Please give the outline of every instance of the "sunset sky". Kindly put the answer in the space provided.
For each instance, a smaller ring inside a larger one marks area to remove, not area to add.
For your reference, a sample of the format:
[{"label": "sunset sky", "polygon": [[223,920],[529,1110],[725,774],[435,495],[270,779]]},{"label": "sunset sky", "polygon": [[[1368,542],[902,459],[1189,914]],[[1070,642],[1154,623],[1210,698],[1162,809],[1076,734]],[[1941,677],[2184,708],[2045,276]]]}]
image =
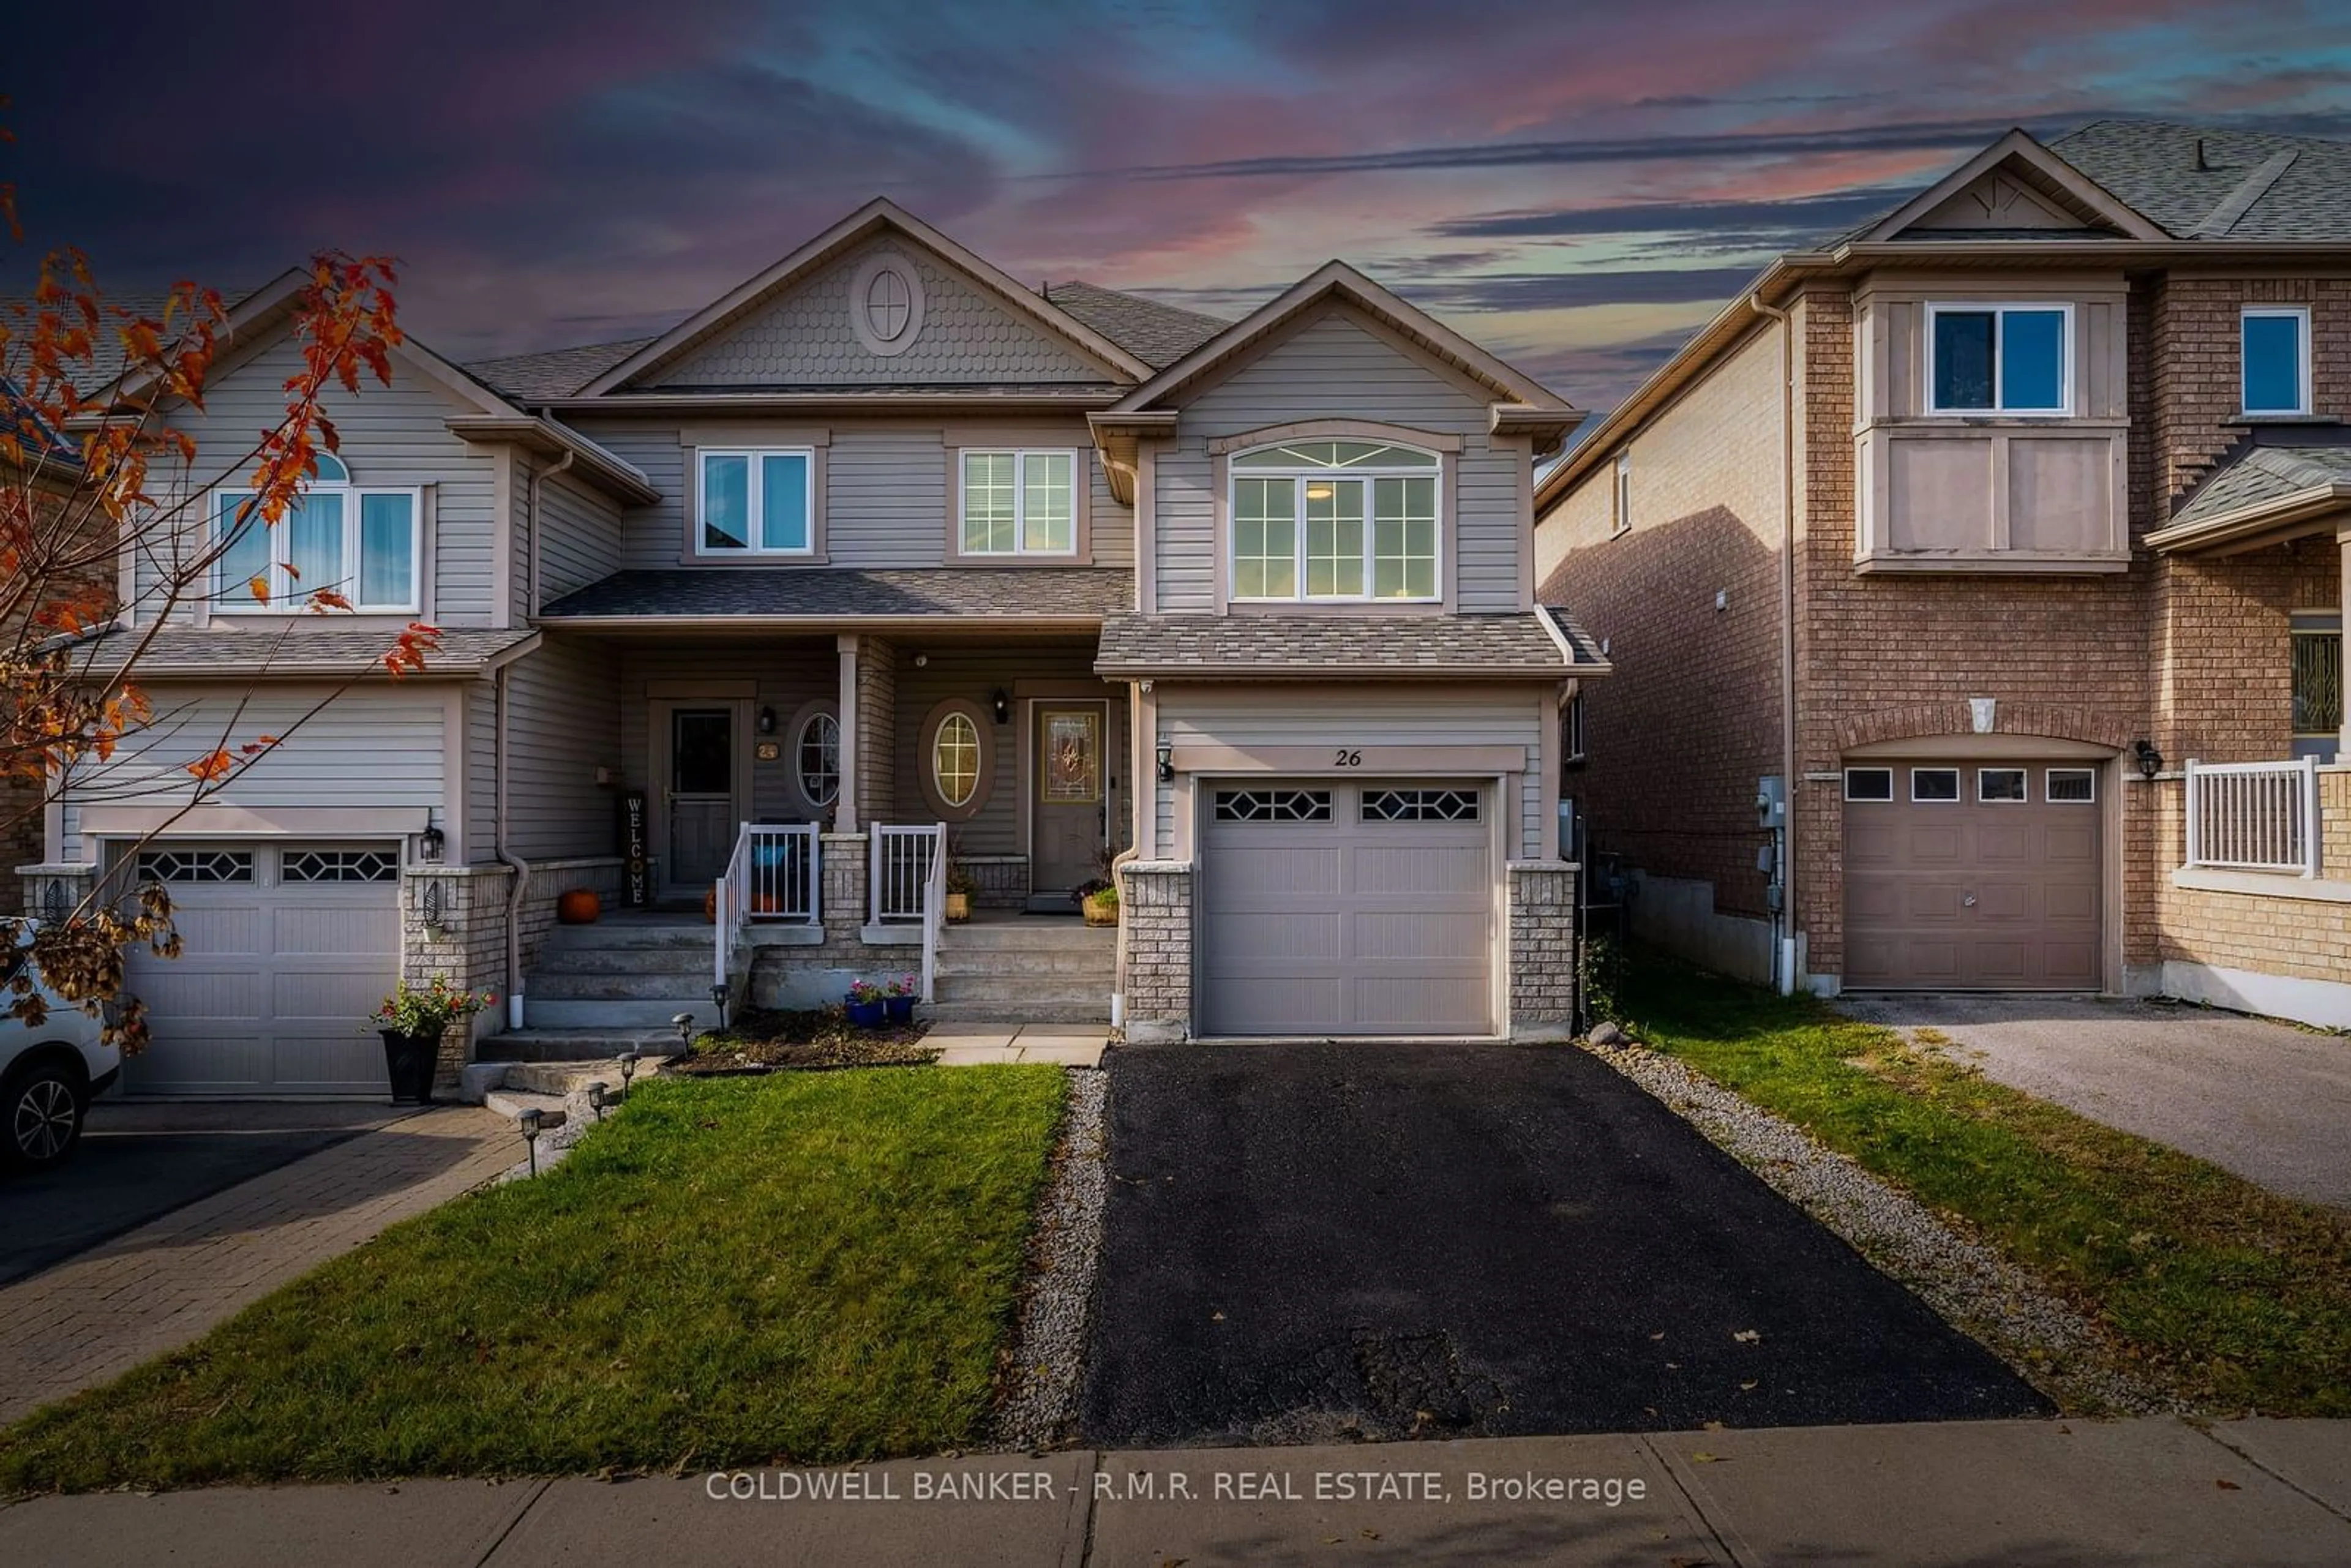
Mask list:
[{"label": "sunset sky", "polygon": [[[2351,136],[2351,5],[2015,0],[1676,0],[1436,5],[1379,0],[1256,3],[748,5],[706,0],[577,0],[556,8],[421,0],[372,7],[126,3],[31,7],[9,24],[0,80],[29,245],[80,244],[114,286],[260,281],[322,246],[401,256],[402,318],[421,339],[457,359],[629,337],[664,329],[877,193],[892,197],[1027,280],[1080,277],[1235,316],[1330,256],[1343,256],[1590,407],[1606,408],[1773,252],[1865,217],[2015,123],[2043,134],[2116,113]],[[7,254],[0,290],[22,287],[31,259]]]}]

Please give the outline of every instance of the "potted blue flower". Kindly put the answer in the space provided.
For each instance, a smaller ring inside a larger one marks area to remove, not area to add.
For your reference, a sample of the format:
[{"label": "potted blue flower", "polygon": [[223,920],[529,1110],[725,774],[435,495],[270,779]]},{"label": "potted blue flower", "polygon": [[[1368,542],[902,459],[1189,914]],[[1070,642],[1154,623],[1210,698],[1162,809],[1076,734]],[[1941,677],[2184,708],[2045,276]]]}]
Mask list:
[{"label": "potted blue flower", "polygon": [[436,976],[424,987],[412,988],[403,980],[397,982],[394,993],[383,1000],[369,1020],[381,1037],[393,1103],[432,1104],[432,1088],[441,1044],[448,1027],[495,1004],[496,995],[450,987],[446,976]]},{"label": "potted blue flower", "polygon": [[883,994],[887,1021],[893,1025],[906,1024],[912,1021],[914,1007],[920,995],[921,987],[918,976],[908,974],[887,983]]},{"label": "potted blue flower", "polygon": [[886,1010],[884,992],[882,988],[869,981],[861,979],[851,982],[843,1002],[848,1021],[853,1026],[865,1029],[879,1029],[884,1022]]}]

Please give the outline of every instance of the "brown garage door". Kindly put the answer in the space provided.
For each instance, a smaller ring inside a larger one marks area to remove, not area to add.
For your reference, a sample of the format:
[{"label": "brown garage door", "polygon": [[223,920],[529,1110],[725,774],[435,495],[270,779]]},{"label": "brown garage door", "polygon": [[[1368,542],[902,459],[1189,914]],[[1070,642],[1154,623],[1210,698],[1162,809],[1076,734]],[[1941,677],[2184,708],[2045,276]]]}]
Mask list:
[{"label": "brown garage door", "polygon": [[2101,986],[2103,856],[2099,772],[2088,765],[2035,760],[1871,762],[1848,766],[1844,777],[1845,986],[1855,988],[2095,989]]}]

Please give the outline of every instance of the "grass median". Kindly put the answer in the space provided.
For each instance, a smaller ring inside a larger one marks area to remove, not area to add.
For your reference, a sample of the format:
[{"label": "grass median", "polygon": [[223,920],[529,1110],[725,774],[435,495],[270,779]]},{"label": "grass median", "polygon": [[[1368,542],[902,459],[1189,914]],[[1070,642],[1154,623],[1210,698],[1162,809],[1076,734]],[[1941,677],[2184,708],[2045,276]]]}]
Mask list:
[{"label": "grass median", "polygon": [[929,1453],[972,1440],[981,1429],[1064,1091],[1053,1068],[914,1069],[641,1083],[627,1107],[543,1177],[475,1193],[410,1221],[261,1301],[193,1345],[0,1432],[0,1491],[204,1483],[639,1470]]},{"label": "grass median", "polygon": [[2147,1381],[2212,1413],[2251,1409],[2279,1416],[2351,1416],[2351,1215],[2280,1197],[2213,1166],[1997,1083],[1883,1027],[1855,1021],[1810,998],[1785,998],[1649,956],[1637,960],[1626,988],[1632,1032],[1915,1195],[2047,1281],[2105,1324]]}]

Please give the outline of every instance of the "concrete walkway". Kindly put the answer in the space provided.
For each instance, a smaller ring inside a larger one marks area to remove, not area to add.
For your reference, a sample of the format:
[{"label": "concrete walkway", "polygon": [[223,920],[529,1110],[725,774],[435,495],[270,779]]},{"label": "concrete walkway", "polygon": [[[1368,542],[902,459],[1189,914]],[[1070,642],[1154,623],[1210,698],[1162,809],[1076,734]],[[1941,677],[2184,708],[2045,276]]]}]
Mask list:
[{"label": "concrete walkway", "polygon": [[1082,1025],[957,1023],[935,1027],[918,1041],[925,1048],[939,1048],[938,1066],[964,1066],[1024,1062],[1082,1068],[1098,1067],[1108,1042],[1107,1029]]},{"label": "concrete walkway", "polygon": [[2194,1007],[2128,1000],[2010,995],[1880,996],[1846,997],[1836,1005],[1857,1018],[1909,1030],[1927,1028],[1949,1038],[1950,1053],[1998,1081],[2105,1124],[2203,1158],[2287,1197],[2351,1208],[2351,1039],[2306,1031],[2266,1020]]},{"label": "concrete walkway", "polygon": [[254,1301],[403,1219],[489,1180],[514,1161],[520,1147],[510,1122],[473,1107],[444,1107],[405,1116],[193,1202],[0,1291],[0,1425],[188,1343]]},{"label": "concrete walkway", "polygon": [[355,1568],[529,1568],[554,1563],[1015,1564],[1595,1564],[1898,1563],[1917,1565],[2232,1564],[2243,1568],[2351,1562],[2351,1423],[2246,1421],[2203,1431],[2165,1417],[2130,1422],[1981,1422],[1305,1448],[995,1456],[883,1464],[848,1471],[765,1470],[608,1483],[586,1479],[215,1490],[34,1499],[0,1511],[0,1562],[131,1567],[335,1563]]}]

